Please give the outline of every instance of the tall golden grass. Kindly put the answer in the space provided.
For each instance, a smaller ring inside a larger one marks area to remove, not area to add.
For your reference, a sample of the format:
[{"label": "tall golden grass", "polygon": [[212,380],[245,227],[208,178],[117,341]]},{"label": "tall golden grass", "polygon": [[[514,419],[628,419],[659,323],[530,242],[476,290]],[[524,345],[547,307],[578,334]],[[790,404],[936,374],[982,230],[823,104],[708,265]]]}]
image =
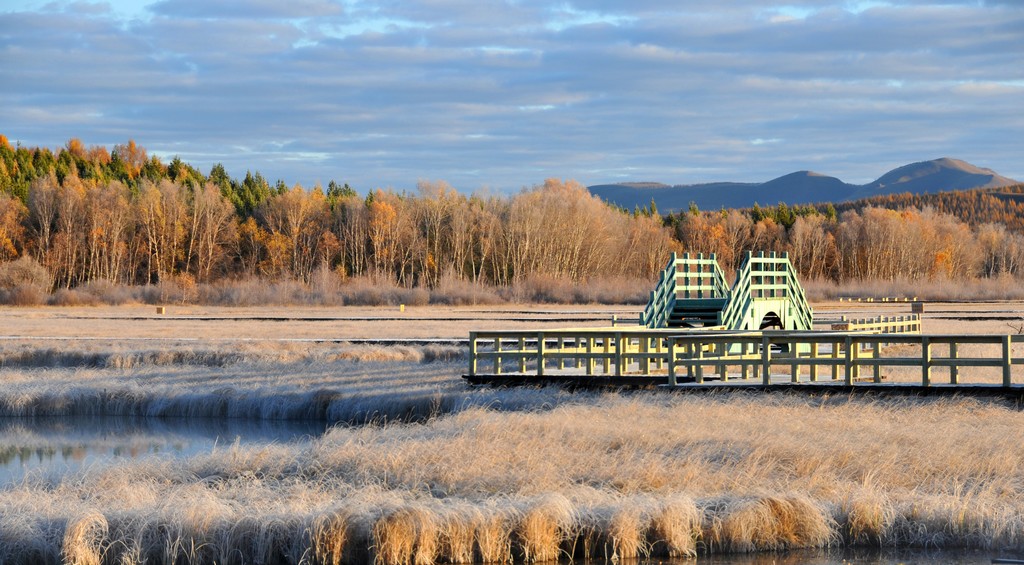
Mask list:
[{"label": "tall golden grass", "polygon": [[[241,344],[228,350],[182,342],[162,352],[77,343],[57,349],[0,344],[0,416],[91,415],[249,419],[318,419],[339,423],[317,440],[249,448],[235,443],[188,459],[145,459],[93,466],[60,478],[37,474],[0,490],[0,561],[6,563],[301,563],[398,565],[533,562],[569,557],[620,560],[842,546],[1024,548],[1024,417],[1017,407],[996,401],[731,394],[692,395],[568,392],[555,388],[471,389],[462,384],[463,350],[450,346],[371,347],[359,345]],[[11,427],[3,433],[32,436],[31,428]],[[962,380],[988,379],[987,373],[971,373]]]},{"label": "tall golden grass", "polygon": [[57,480],[35,477],[0,491],[0,551],[6,562],[133,563],[305,563],[399,565],[538,562],[565,557],[623,559],[846,546],[1022,548],[1024,533],[1024,469],[1018,447],[1024,440],[1024,415],[1014,406],[968,399],[877,399],[733,394],[698,396],[641,393],[592,395],[574,401],[517,412],[473,407],[418,423],[336,427],[310,443],[248,447],[234,445],[182,460],[146,459],[90,468]]}]

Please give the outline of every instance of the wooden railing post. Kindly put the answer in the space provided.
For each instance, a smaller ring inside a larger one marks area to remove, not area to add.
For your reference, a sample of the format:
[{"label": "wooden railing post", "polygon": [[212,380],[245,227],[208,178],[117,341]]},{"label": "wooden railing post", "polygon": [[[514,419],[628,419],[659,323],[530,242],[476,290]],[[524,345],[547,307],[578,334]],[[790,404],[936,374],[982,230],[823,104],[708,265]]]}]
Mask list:
[{"label": "wooden railing post", "polygon": [[668,359],[667,360],[668,384],[671,386],[677,386],[677,380],[675,371],[676,341],[675,337],[669,337],[667,340]]},{"label": "wooden railing post", "polygon": [[593,356],[594,346],[594,337],[589,336],[586,338],[586,374],[589,376],[593,376],[595,369],[595,360]]},{"label": "wooden railing post", "polygon": [[500,354],[502,350],[501,337],[496,337],[494,341],[494,349],[496,353],[494,363],[494,374],[498,375],[502,373],[502,358]]},{"label": "wooden railing post", "polygon": [[[836,341],[832,343],[832,349],[831,356],[834,361],[838,360],[839,356],[840,348],[840,342]],[[838,362],[834,362],[831,367],[832,381],[839,381],[839,367]]]},{"label": "wooden railing post", "polygon": [[545,340],[543,331],[537,334],[537,350],[536,354],[537,360],[537,365],[536,370],[537,376],[544,376],[545,368],[545,361],[544,357],[545,349]]},{"label": "wooden railing post", "polygon": [[728,350],[728,344],[724,342],[716,343],[716,354],[719,358],[720,363],[718,366],[720,379],[724,382],[728,382],[728,368],[726,363],[726,359]]},{"label": "wooden railing post", "polygon": [[790,350],[790,354],[792,355],[791,372],[791,383],[799,383],[800,368],[799,361],[799,352],[796,342],[789,342]]},{"label": "wooden railing post", "polygon": [[958,353],[957,350],[957,341],[950,341],[949,346],[949,356],[952,361],[949,371],[950,371],[950,384],[959,384],[959,376],[958,365],[956,365],[956,361]]},{"label": "wooden railing post", "polygon": [[642,375],[650,375],[650,359],[649,355],[651,339],[649,336],[641,336],[639,343],[639,352],[642,356],[639,362],[639,368]]},{"label": "wooden railing post", "polygon": [[611,336],[606,334],[602,339],[603,347],[603,352],[602,363],[603,373],[606,375],[610,373],[611,353]]},{"label": "wooden railing post", "polygon": [[854,364],[855,344],[852,337],[848,335],[845,340],[845,349],[844,353],[845,369],[844,377],[846,385],[854,385]]},{"label": "wooden railing post", "polygon": [[748,354],[748,342],[742,340],[740,343],[740,378],[746,381],[749,377],[750,371],[750,366],[748,363],[746,358]]},{"label": "wooden railing post", "polygon": [[922,339],[922,385],[926,387],[931,385],[932,354],[931,349],[931,344],[928,336],[924,336]]},{"label": "wooden railing post", "polygon": [[761,354],[762,380],[763,379],[762,383],[766,386],[771,385],[771,374],[770,370],[771,354],[771,344],[769,338],[766,336],[762,335]]},{"label": "wooden railing post", "polygon": [[697,349],[696,354],[697,363],[696,368],[696,384],[703,384],[704,380],[704,376],[703,371],[704,368],[702,363],[704,355],[703,356],[704,347],[703,343],[698,342],[696,345]]},{"label": "wooden railing post", "polygon": [[617,377],[622,375],[623,371],[623,365],[625,360],[624,349],[627,345],[621,332],[615,332],[615,376]]},{"label": "wooden railing post", "polygon": [[477,332],[470,332],[469,353],[469,376],[475,376],[477,371]]},{"label": "wooden railing post", "polygon": [[1012,386],[1012,358],[1011,354],[1012,350],[1012,339],[1010,335],[1002,336],[1003,386],[1008,387]]},{"label": "wooden railing post", "polygon": [[809,367],[809,378],[810,382],[816,382],[818,379],[818,366],[817,361],[819,353],[819,343],[816,341],[811,344],[811,350],[810,355],[811,363]]}]

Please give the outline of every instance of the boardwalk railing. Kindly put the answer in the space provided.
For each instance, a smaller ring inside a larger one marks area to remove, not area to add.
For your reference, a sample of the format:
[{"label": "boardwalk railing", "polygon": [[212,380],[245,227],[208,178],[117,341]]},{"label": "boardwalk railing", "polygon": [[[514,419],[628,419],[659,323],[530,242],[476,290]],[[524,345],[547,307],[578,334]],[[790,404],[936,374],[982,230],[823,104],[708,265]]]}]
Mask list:
[{"label": "boardwalk railing", "polygon": [[469,378],[481,375],[517,374],[525,377],[608,376],[627,382],[630,376],[664,375],[664,384],[675,385],[685,380],[699,384],[712,377],[723,381],[738,379],[763,383],[836,381],[851,384],[864,381],[883,382],[883,369],[910,368],[918,374],[921,386],[933,385],[933,369],[946,369],[950,384],[960,384],[962,368],[995,368],[996,384],[1012,386],[1012,366],[1024,364],[1024,357],[1012,357],[1013,343],[1024,343],[1024,335],[930,335],[853,332],[817,332],[767,331],[761,332],[656,330],[641,328],[633,330],[615,329],[564,330],[533,332],[473,332],[470,337]]},{"label": "boardwalk railing", "polygon": [[902,316],[881,316],[872,318],[852,319],[842,316],[839,322],[831,323],[831,329],[838,331],[859,331],[877,333],[921,333],[921,316],[917,314]]},{"label": "boardwalk railing", "polygon": [[570,370],[587,375],[602,374],[620,376],[632,372],[647,375],[653,370],[664,371],[668,360],[669,338],[680,334],[680,329],[653,329],[634,326],[634,329],[610,328],[526,331],[471,332],[470,337],[470,375],[477,375],[481,364],[494,375],[510,372],[523,374],[530,373],[542,376],[553,370],[561,371]]},{"label": "boardwalk railing", "polygon": [[665,327],[675,310],[677,300],[724,298],[729,295],[729,288],[714,254],[707,255],[699,254],[692,256],[685,252],[681,258],[674,252],[666,266],[661,272],[655,290],[651,292],[648,303],[640,318],[641,324],[653,328]]},{"label": "boardwalk railing", "polygon": [[730,293],[730,298],[722,317],[722,324],[729,328],[742,328],[745,318],[750,316],[749,310],[755,300],[784,300],[789,302],[793,309],[795,328],[810,329],[813,323],[813,312],[806,298],[787,253],[757,253],[747,252]]}]

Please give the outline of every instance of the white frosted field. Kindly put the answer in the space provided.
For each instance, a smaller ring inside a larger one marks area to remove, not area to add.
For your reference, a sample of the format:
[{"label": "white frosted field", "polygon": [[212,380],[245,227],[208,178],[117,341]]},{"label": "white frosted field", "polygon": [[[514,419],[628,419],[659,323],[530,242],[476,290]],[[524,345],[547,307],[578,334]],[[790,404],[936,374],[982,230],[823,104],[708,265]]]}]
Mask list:
[{"label": "white frosted field", "polygon": [[[1021,548],[1024,541],[1024,416],[1013,405],[993,400],[718,394],[568,392],[555,388],[469,388],[462,381],[466,348],[455,341],[472,329],[603,324],[613,309],[489,308],[485,313],[429,308],[414,312],[419,320],[344,321],[360,331],[338,329],[330,342],[306,342],[313,330],[293,312],[276,312],[293,321],[261,321],[238,336],[255,309],[200,312],[200,320],[150,320],[141,307],[61,310],[5,310],[0,347],[0,414],[7,416],[110,413],[151,417],[268,419],[317,418],[339,423],[319,439],[260,446],[226,445],[192,457],[126,460],[93,466],[62,476],[36,475],[0,490],[0,550],[6,562],[139,563],[375,563],[381,565],[545,560],[564,556],[622,558],[841,546]],[[926,313],[925,331],[948,333],[996,328],[1018,305],[964,306],[974,321],[944,320],[933,304]],[[820,304],[819,317],[904,307]],[[444,338],[441,342],[353,343],[344,339],[397,337]],[[356,318],[354,311],[338,309],[318,317]],[[145,336],[147,340],[119,340],[116,333]]]}]

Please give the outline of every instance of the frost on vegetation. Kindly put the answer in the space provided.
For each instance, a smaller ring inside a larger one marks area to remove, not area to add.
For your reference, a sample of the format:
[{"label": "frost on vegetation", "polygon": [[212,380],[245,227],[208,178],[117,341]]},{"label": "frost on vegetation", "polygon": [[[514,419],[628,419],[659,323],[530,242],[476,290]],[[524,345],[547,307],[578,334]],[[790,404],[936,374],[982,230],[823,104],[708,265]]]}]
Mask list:
[{"label": "frost on vegetation", "polygon": [[573,397],[557,389],[520,389],[507,391],[468,388],[460,377],[464,369],[465,347],[444,344],[376,346],[357,344],[306,350],[295,348],[243,349],[227,352],[212,352],[184,348],[147,352],[93,350],[13,350],[0,353],[0,416],[34,417],[51,416],[117,416],[163,418],[237,418],[263,420],[315,420],[342,423],[420,421],[477,406],[514,410],[548,406]]},{"label": "frost on vegetation", "polygon": [[218,446],[209,453],[180,460],[144,459],[91,467],[59,479],[31,478],[0,491],[0,553],[5,563],[308,563],[402,565],[532,562],[563,558],[678,558],[710,553],[775,551],[832,546],[1017,548],[1024,540],[1024,472],[1017,455],[1024,440],[1024,415],[997,402],[965,399],[877,399],[734,394],[568,393],[556,388],[467,388],[459,377],[462,362],[423,363],[419,352],[410,359],[344,358],[186,367],[138,366],[126,369],[1,370],[0,414],[115,413],[155,416],[271,418],[319,418],[340,423],[315,440],[262,447]]},{"label": "frost on vegetation", "polygon": [[294,348],[247,343],[233,346],[204,349],[173,344],[156,349],[137,350],[116,348],[92,349],[83,347],[65,346],[54,348],[25,347],[0,349],[0,367],[29,369],[34,368],[73,367],[128,369],[153,366],[182,366],[223,367],[238,364],[271,364],[301,361],[312,362],[327,362],[339,360],[384,362],[388,361],[425,363],[459,361],[467,357],[466,347],[443,344],[409,345],[389,345],[339,344],[329,349],[321,347],[298,350]]}]

